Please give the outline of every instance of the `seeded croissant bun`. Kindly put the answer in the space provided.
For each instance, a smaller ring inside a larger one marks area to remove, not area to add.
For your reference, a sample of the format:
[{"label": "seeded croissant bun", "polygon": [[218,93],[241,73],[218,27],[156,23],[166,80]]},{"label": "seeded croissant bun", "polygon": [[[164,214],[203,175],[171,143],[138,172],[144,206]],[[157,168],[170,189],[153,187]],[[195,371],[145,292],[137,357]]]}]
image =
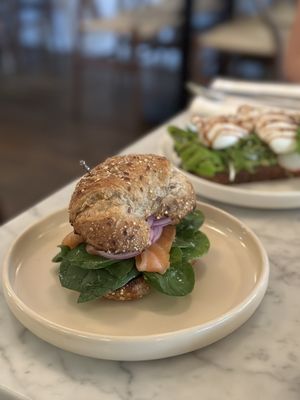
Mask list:
[{"label": "seeded croissant bun", "polygon": [[158,218],[169,216],[172,224],[176,224],[187,214],[195,208],[195,194],[192,186],[183,174],[176,170],[165,157],[150,154],[148,155],[131,155],[111,157],[94,168],[79,181],[72,196],[69,207],[69,213],[70,223],[74,226],[74,231],[82,236],[84,241],[103,251],[115,253],[142,251],[149,245],[150,229],[147,219],[151,216]]}]

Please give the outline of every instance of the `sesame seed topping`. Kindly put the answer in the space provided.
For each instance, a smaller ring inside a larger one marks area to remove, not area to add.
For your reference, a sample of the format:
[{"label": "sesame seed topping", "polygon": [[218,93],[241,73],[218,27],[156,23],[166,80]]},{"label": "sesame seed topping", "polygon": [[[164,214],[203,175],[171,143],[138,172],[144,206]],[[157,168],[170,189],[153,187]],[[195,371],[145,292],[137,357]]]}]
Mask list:
[{"label": "sesame seed topping", "polygon": [[[181,189],[181,180],[177,181],[176,177],[167,178],[172,168],[167,160],[155,155],[128,155],[111,157],[92,170],[90,174],[84,176],[78,188],[76,201],[80,204],[80,196],[83,200],[79,206],[77,215],[83,215],[87,212],[88,218],[95,214],[95,223],[92,228],[90,224],[85,230],[90,232],[89,236],[99,250],[109,251],[114,254],[132,251],[141,251],[149,239],[149,230],[145,221],[148,217],[153,216],[158,219],[169,216],[174,222],[182,217],[194,207],[195,199],[177,193],[177,189]],[[110,207],[120,207],[120,214],[116,213],[116,218],[110,212]],[[102,237],[103,243],[96,244],[98,237]],[[165,167],[170,171],[165,174]],[[90,187],[92,192],[89,197]],[[175,189],[172,193],[170,189]]]}]

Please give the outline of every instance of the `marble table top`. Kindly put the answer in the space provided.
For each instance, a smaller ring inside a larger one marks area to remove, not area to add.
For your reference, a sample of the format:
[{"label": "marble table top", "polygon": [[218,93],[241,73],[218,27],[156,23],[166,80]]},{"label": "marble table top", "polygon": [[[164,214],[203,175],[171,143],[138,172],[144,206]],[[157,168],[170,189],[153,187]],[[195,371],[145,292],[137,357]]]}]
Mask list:
[{"label": "marble table top", "polygon": [[[98,360],[77,355],[63,351],[39,339],[21,325],[9,311],[0,288],[0,399],[55,400],[65,399],[80,400],[84,398],[91,400],[147,400],[154,399],[193,400],[197,398],[216,400],[261,400],[272,400],[276,399],[299,400],[300,396],[300,225],[300,210],[281,211],[247,209],[221,204],[216,204],[244,222],[259,236],[269,255],[271,270],[269,286],[265,298],[256,312],[245,324],[232,334],[212,345],[191,353],[167,359],[143,362],[122,362]],[[74,186],[74,182],[23,213],[0,228],[0,263],[6,251],[17,235],[28,226],[42,217],[67,205]],[[123,152],[157,152],[157,145],[166,126],[163,126],[127,148]],[[183,116],[181,115],[171,122],[179,122]]]}]

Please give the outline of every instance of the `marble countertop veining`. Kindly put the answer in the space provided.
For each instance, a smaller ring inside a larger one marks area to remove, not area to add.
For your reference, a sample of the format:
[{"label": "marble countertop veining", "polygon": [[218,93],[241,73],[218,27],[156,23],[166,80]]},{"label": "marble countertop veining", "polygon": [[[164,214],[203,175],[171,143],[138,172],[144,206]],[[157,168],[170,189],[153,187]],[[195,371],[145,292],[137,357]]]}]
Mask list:
[{"label": "marble countertop veining", "polygon": [[[272,400],[276,399],[299,400],[300,396],[300,243],[300,210],[275,211],[247,209],[214,203],[239,218],[255,231],[264,245],[270,258],[271,270],[269,286],[264,300],[254,315],[240,328],[232,334],[212,345],[191,353],[167,359],[143,362],[125,362],[105,361],[84,357],[63,351],[39,339],[21,325],[8,310],[1,289],[0,296],[0,400],[17,398],[17,392],[32,400],[60,400],[64,399],[81,400],[85,398],[92,400],[124,400],[179,399],[192,400],[199,398],[214,400]],[[0,261],[17,235],[32,223],[67,204],[75,183],[72,183],[9,222],[0,228]],[[162,132],[166,128],[162,127],[127,148],[123,152],[155,152]],[[6,393],[2,392],[1,385],[15,392],[16,396],[12,397]],[[183,117],[179,115],[177,122]]]}]

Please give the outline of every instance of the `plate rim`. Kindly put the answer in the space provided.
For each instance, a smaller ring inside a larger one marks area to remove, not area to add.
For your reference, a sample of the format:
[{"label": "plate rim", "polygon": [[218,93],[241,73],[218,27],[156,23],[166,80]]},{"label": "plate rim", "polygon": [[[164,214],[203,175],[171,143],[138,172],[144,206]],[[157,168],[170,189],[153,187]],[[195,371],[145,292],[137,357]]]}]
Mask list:
[{"label": "plate rim", "polygon": [[[255,190],[248,191],[247,189],[229,185],[223,185],[203,178],[181,168],[177,166],[174,162],[174,157],[170,157],[167,150],[173,153],[173,156],[177,155],[172,148],[166,149],[167,145],[171,146],[172,140],[169,136],[167,132],[164,132],[161,138],[160,143],[160,150],[163,155],[169,159],[176,168],[180,171],[188,176],[190,180],[194,179],[199,180],[200,184],[207,186],[216,190],[221,190],[228,193],[235,194],[247,195],[247,197],[272,198],[276,197],[277,200],[286,200],[287,197],[295,199],[299,199],[299,206],[289,207],[290,208],[300,208],[300,190],[296,191],[273,192],[262,190],[261,191]],[[233,204],[240,204],[238,203],[230,203],[226,201],[226,203]],[[268,206],[263,208],[269,208]]]},{"label": "plate rim", "polygon": [[191,327],[179,329],[170,332],[131,336],[113,335],[85,332],[77,329],[65,327],[50,320],[42,316],[33,310],[25,303],[19,297],[10,283],[9,275],[10,267],[9,261],[15,248],[24,235],[35,229],[39,225],[41,225],[58,214],[67,212],[67,208],[61,208],[43,217],[31,224],[20,233],[15,239],[11,245],[4,258],[2,275],[2,288],[6,302],[10,310],[15,314],[12,309],[11,302],[24,314],[40,325],[57,333],[67,335],[74,338],[82,337],[82,338],[97,342],[107,341],[110,337],[112,341],[121,343],[142,342],[153,341],[153,340],[170,338],[187,334],[192,334],[198,331],[209,330],[214,327],[220,325],[225,321],[238,315],[242,312],[245,307],[253,302],[259,292],[262,294],[261,299],[255,309],[257,308],[264,296],[268,285],[270,269],[269,259],[266,251],[257,235],[243,222],[229,213],[219,208],[203,202],[197,201],[197,207],[202,206],[209,208],[214,212],[220,213],[224,217],[228,218],[241,227],[247,234],[251,236],[259,252],[261,259],[261,271],[260,278],[255,284],[250,292],[240,303],[221,315],[205,323],[195,325]]}]

